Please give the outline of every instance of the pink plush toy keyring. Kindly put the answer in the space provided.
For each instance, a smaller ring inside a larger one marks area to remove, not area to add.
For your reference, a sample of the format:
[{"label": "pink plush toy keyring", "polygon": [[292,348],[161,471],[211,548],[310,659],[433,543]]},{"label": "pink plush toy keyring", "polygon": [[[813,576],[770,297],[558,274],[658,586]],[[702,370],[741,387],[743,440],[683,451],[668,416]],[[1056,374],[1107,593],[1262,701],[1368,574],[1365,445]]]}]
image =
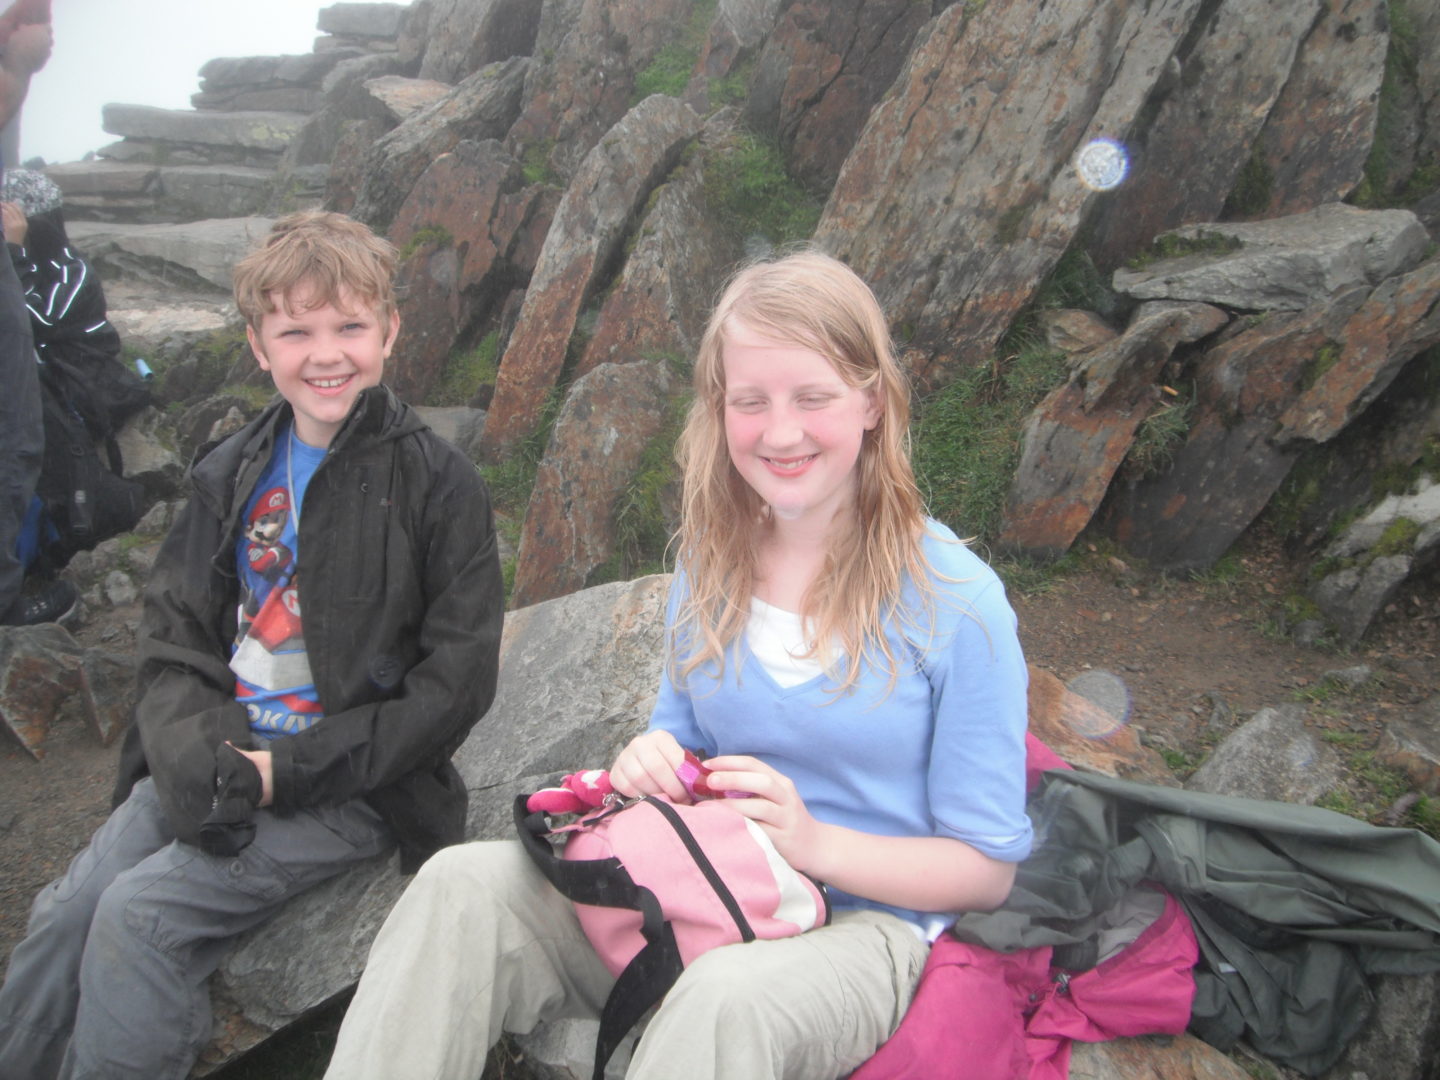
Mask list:
[{"label": "pink plush toy keyring", "polygon": [[[529,796],[526,805],[528,811],[552,814],[580,813],[600,807],[614,791],[607,770],[588,770],[564,776],[557,786],[542,789]],[[691,750],[685,750],[684,759],[676,773],[693,801],[719,797],[739,798],[750,797],[746,792],[716,792],[708,786],[707,778],[711,771]]]}]

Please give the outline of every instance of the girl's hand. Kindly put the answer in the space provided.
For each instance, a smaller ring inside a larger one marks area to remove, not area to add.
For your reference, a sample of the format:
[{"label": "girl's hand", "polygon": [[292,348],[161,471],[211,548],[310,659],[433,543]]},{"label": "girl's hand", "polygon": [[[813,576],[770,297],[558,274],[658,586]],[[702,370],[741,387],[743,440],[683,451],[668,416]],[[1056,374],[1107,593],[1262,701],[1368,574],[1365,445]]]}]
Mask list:
[{"label": "girl's hand", "polygon": [[714,791],[747,791],[752,797],[726,799],[726,804],[762,826],[779,853],[795,868],[805,871],[815,861],[826,829],[811,815],[790,778],[755,758],[741,755],[725,755],[707,759],[705,764],[712,770],[706,781]]},{"label": "girl's hand", "polygon": [[684,760],[684,750],[668,731],[654,730],[636,737],[620,752],[610,770],[610,778],[613,788],[622,795],[632,797],[665,793],[675,802],[686,803],[691,800],[676,771]]}]

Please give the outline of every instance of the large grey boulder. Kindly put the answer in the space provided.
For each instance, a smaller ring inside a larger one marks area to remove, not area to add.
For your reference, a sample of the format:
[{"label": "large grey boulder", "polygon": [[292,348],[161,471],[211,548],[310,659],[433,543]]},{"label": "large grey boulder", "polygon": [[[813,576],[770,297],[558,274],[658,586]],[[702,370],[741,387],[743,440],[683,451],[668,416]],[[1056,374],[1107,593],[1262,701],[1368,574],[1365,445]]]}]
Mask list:
[{"label": "large grey boulder", "polygon": [[[505,620],[498,697],[454,758],[470,794],[469,837],[502,839],[513,834],[512,798],[578,768],[607,766],[627,741],[644,728],[659,684],[666,576],[599,587],[509,614]],[[390,856],[374,860],[295,899],[267,926],[242,938],[211,982],[217,1017],[216,1043],[197,1072],[203,1074],[342,992],[358,978],[374,935],[405,884]]]},{"label": "large grey boulder", "polygon": [[1440,484],[1427,475],[1420,477],[1410,491],[1386,496],[1350,525],[1324,550],[1325,565],[1334,567],[1310,586],[1309,596],[1336,628],[1341,641],[1351,644],[1360,640],[1373,622],[1412,576],[1429,569],[1440,557]]},{"label": "large grey boulder", "polygon": [[1213,249],[1155,262],[1138,269],[1118,269],[1113,277],[1116,290],[1141,299],[1199,300],[1249,311],[1299,310],[1355,285],[1377,285],[1386,278],[1412,270],[1425,256],[1431,240],[1416,215],[1406,210],[1365,210],[1336,203],[1303,213],[1265,221],[1210,223],[1177,229],[1165,235],[1183,245]]},{"label": "large grey boulder", "polygon": [[1344,769],[1337,753],[1304,725],[1305,709],[1297,704],[1263,709],[1223,741],[1186,783],[1188,789],[1216,794],[1311,805],[1329,791],[1343,785]]}]

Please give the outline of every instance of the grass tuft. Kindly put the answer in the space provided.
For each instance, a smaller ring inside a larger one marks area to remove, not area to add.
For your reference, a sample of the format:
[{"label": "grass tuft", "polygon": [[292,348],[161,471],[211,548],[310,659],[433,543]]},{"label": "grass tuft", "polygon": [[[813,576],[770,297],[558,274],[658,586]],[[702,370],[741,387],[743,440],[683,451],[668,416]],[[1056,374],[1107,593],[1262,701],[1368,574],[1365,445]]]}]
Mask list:
[{"label": "grass tuft", "polygon": [[913,455],[917,477],[931,514],[962,535],[976,535],[992,541],[998,534],[1005,501],[1020,451],[1023,422],[1046,393],[1062,383],[1069,372],[1062,355],[1038,339],[1021,339],[1013,353],[999,355],[994,363],[963,372],[944,387],[918,402],[912,427]]}]

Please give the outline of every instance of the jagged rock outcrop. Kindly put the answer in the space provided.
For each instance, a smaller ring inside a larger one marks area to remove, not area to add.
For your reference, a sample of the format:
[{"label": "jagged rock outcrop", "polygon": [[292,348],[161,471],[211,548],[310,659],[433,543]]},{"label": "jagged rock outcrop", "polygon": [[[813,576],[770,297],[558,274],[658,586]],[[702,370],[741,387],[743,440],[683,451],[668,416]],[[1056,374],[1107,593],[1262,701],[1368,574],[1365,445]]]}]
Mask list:
[{"label": "jagged rock outcrop", "polygon": [[1359,183],[1373,140],[1389,37],[1386,0],[1343,0],[1320,5],[1314,21],[1299,47],[1287,81],[1271,109],[1248,164],[1250,187],[1243,211],[1248,217],[1286,215],[1344,198]]},{"label": "jagged rock outcrop", "polygon": [[418,71],[419,77],[455,84],[471,73],[511,57],[529,56],[533,50],[542,7],[531,0],[431,0],[423,54]]},{"label": "jagged rock outcrop", "polygon": [[641,361],[624,364],[602,364],[575,381],[556,420],[545,456],[541,461],[524,522],[511,598],[512,607],[522,607],[584,588],[591,571],[615,554],[610,546],[612,508],[620,501],[627,479],[636,473],[647,445],[664,427],[675,379],[664,361]]},{"label": "jagged rock outcrop", "polygon": [[787,6],[761,49],[745,108],[746,120],[754,129],[776,138],[797,178],[823,190],[833,184],[868,115],[900,71],[916,35],[929,19],[927,7],[905,0],[847,0],[838,3],[808,0]]},{"label": "jagged rock outcrop", "polygon": [[1210,347],[1195,363],[1195,416],[1184,442],[1174,451],[1170,470],[1115,489],[1104,512],[1116,538],[1157,567],[1181,569],[1209,566],[1225,552],[1266,505],[1306,446],[1329,441],[1381,394],[1407,360],[1440,342],[1440,261],[1434,258],[1407,274],[1388,279],[1373,289],[1358,285],[1297,312],[1276,312]]},{"label": "jagged rock outcrop", "polygon": [[463,141],[431,162],[416,182],[396,214],[389,233],[406,255],[398,272],[406,328],[392,357],[389,381],[408,400],[423,401],[439,383],[458,342],[471,342],[482,333],[487,321],[530,276],[560,196],[550,188],[526,182],[522,165],[497,141]]},{"label": "jagged rock outcrop", "polygon": [[442,154],[452,150],[462,140],[481,141],[503,137],[516,119],[530,63],[526,57],[513,57],[488,66],[463,79],[452,91],[415,113],[369,147],[360,171],[363,178],[351,213],[384,232],[399,207],[427,166]]},{"label": "jagged rock outcrop", "polygon": [[1164,0],[1156,4],[1107,9],[1103,18],[1084,5],[954,4],[939,14],[919,37],[890,95],[875,108],[836,182],[817,231],[817,240],[867,278],[918,358],[916,375],[930,385],[957,369],[985,358],[1072,241],[1095,195],[1068,165],[1075,153],[1094,137],[1126,137],[1199,7],[1198,0]]},{"label": "jagged rock outcrop", "polygon": [[1209,304],[1160,302],[1138,306],[1124,334],[1079,356],[1070,381],[1049,395],[1032,413],[1026,423],[1020,459],[1009,494],[999,542],[1005,547],[1042,559],[1062,556],[1091,520],[1129,450],[1136,431],[1157,406],[1163,408],[1159,377],[1178,345],[1192,343],[1215,332],[1231,320],[1223,310]]},{"label": "jagged rock outcrop", "polygon": [[[1299,511],[1296,553],[1315,552],[1323,529],[1368,496],[1370,477],[1412,464],[1436,426],[1421,405],[1434,397],[1396,342],[1383,361],[1341,362],[1367,389],[1299,386],[1336,351],[1311,341],[1321,360],[1288,380],[1294,402],[1269,367],[1206,359],[1271,341],[1253,325],[1255,311],[1316,311],[1348,281],[1379,290],[1422,258],[1440,208],[1420,200],[1440,150],[1440,16],[1408,6],[1391,21],[1386,0],[1279,0],[1260,9],[1230,0],[1169,0],[1147,5],[915,4],[884,0],[828,4],[725,0],[709,12],[675,0],[641,9],[614,0],[426,0],[408,5],[337,5],[322,10],[312,55],[221,59],[204,66],[197,112],[165,119],[187,127],[159,142],[137,133],[106,149],[102,163],[59,170],[81,216],[100,205],[107,216],[256,214],[324,200],[385,230],[404,253],[404,335],[391,373],[405,397],[423,402],[481,342],[498,346],[499,373],[472,392],[475,405],[497,398],[482,453],[498,463],[536,430],[544,402],[600,364],[688,357],[716,284],[741,254],[771,242],[745,232],[725,183],[758,183],[731,154],[755,136],[773,140],[789,173],[828,199],[816,236],[877,286],[923,391],[983,362],[1003,373],[996,346],[1078,264],[1118,268],[1110,295],[1094,301],[1099,328],[1132,327],[1119,342],[1075,356],[1073,378],[1035,411],[1004,515],[1004,545],[1048,557],[1064,552],[1085,527],[1107,532],[1164,567],[1205,566],[1240,535],[1299,462],[1322,492]],[[663,84],[708,120],[705,138],[664,147],[644,175],[620,175],[656,152],[637,129],[636,88]],[[301,120],[284,151],[180,141],[202,115],[218,133],[259,111]],[[1147,418],[1177,420],[1188,407],[1194,447],[1174,449],[1171,467],[1120,467]],[[1241,317],[1225,329],[1153,332],[1134,302],[1164,299],[1216,306]],[[1223,472],[1251,489],[1244,506],[1215,503],[1198,468],[1216,435],[1208,389],[1225,383]],[[1078,167],[1079,151],[1102,137],[1115,143],[1118,187],[1106,188]],[[1335,200],[1404,194],[1417,211],[1360,211]],[[1196,249],[1189,258],[1125,267],[1167,228],[1166,250]],[[590,514],[585,551],[613,550],[611,514]],[[158,273],[155,260],[118,254],[102,267]],[[749,203],[784,201],[760,183]],[[218,282],[214,273],[180,270],[180,280]],[[1368,419],[1374,410],[1406,418],[1401,425]],[[608,476],[603,488],[623,492],[630,477]],[[1392,378],[1412,392],[1384,395]],[[1245,415],[1257,401],[1271,420]],[[1311,229],[1308,255],[1295,233]]]},{"label": "jagged rock outcrop", "polygon": [[707,212],[704,165],[710,146],[731,136],[732,127],[727,116],[719,115],[708,121],[701,137],[701,153],[679,166],[654,193],[637,228],[638,237],[602,307],[575,371],[579,377],[602,363],[625,363],[644,358],[686,361],[695,354],[714,299],[727,273],[741,258],[741,244]]},{"label": "jagged rock outcrop", "polygon": [[[1166,79],[1148,105],[1157,111],[1143,135],[1125,185],[1125,198],[1105,200],[1095,218],[1097,262],[1111,268],[1160,233],[1191,222],[1217,219],[1277,98],[1285,86],[1300,45],[1325,6],[1320,0],[1279,0],[1260,10],[1244,4],[1207,5],[1193,21],[1166,67]],[[1208,152],[1197,156],[1194,148],[1203,142]]]},{"label": "jagged rock outcrop", "polygon": [[[1217,374],[1213,381],[1249,398],[1227,401],[1222,418],[1210,420],[1226,439],[1235,438],[1236,421],[1253,423],[1259,415],[1260,369],[1274,398],[1281,428],[1266,432],[1267,447],[1218,459],[1210,442],[1204,452],[1176,453],[1176,469],[1200,457],[1217,478],[1215,499],[1193,513],[1203,529],[1217,530],[1208,555],[1199,547],[1177,558],[1137,537],[1132,519],[1120,520],[1121,539],[1162,566],[1205,566],[1224,551],[1266,503],[1298,454],[1296,440],[1329,441],[1386,388],[1398,369],[1432,341],[1424,299],[1435,284],[1433,273],[1415,270],[1422,277],[1400,287],[1402,308],[1393,311],[1386,291],[1422,258],[1430,241],[1413,214],[1405,211],[1366,211],[1334,204],[1301,214],[1264,222],[1190,226],[1160,239],[1196,246],[1200,251],[1114,273],[1115,289],[1149,302],[1138,307],[1124,336],[1081,354],[1071,378],[1030,415],[1009,496],[1001,544],[1044,559],[1062,555],[1096,513],[1141,424],[1161,400],[1161,376],[1177,346],[1211,338],[1218,350],[1231,309],[1238,313],[1303,309],[1334,313],[1336,296],[1378,285],[1375,305],[1359,304],[1340,336],[1317,343],[1308,368],[1278,372],[1269,354],[1254,353],[1257,375]],[[1186,512],[1175,488],[1158,478],[1130,477],[1114,498],[1121,505],[1142,485],[1164,487],[1164,497],[1150,497],[1146,528],[1175,539]],[[1231,466],[1268,478],[1245,492],[1229,489]],[[1204,423],[1212,401],[1193,419],[1192,434]],[[1390,348],[1376,348],[1377,334],[1394,337]],[[1238,329],[1228,340],[1232,346],[1248,334]],[[1190,487],[1182,497],[1207,495]]]},{"label": "jagged rock outcrop", "polygon": [[677,41],[695,12],[689,0],[654,0],[642,5],[600,0],[552,0],[542,6],[533,53],[539,60],[528,78],[522,114],[509,134],[513,151],[522,155],[528,149],[537,165],[569,181],[593,146],[633,107],[638,75],[664,47]]},{"label": "jagged rock outcrop", "polygon": [[503,359],[482,447],[483,454],[496,460],[536,427],[547,392],[555,383],[582,311],[610,270],[637,215],[652,192],[674,168],[683,149],[698,135],[702,121],[687,105],[663,95],[654,95],[637,105],[594,148],[579,167],[557,209]]}]

